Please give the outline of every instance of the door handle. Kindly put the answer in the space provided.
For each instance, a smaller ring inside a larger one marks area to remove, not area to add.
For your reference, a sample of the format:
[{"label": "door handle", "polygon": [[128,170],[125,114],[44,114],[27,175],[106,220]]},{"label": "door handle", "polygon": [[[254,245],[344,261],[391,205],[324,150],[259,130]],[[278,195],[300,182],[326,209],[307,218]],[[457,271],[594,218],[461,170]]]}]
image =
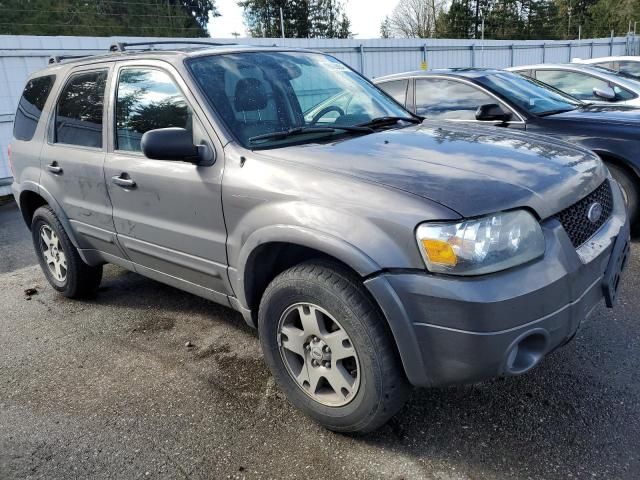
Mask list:
[{"label": "door handle", "polygon": [[112,182],[117,185],[124,188],[135,188],[136,186],[136,182],[130,178],[129,179],[127,173],[123,173],[115,177],[114,175],[112,178]]},{"label": "door handle", "polygon": [[53,161],[53,162],[47,165],[47,169],[51,172],[58,175],[61,174],[62,174],[63,171],[56,161]]}]

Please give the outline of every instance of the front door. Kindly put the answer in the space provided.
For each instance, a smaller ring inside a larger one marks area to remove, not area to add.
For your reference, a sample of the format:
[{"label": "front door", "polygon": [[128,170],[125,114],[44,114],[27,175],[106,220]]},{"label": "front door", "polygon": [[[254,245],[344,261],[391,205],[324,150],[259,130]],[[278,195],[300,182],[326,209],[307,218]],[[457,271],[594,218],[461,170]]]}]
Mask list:
[{"label": "front door", "polygon": [[[441,120],[499,126],[520,129],[525,129],[525,124],[518,114],[493,95],[472,84],[454,79],[441,77],[415,79],[415,113],[425,117],[430,120]],[[481,121],[476,119],[476,113],[479,106],[488,104],[497,104],[506,112],[511,114],[511,118],[508,122]]]},{"label": "front door", "polygon": [[[140,273],[224,303],[230,291],[226,270],[226,235],[221,202],[221,184],[224,160],[221,148],[217,148],[199,118],[204,118],[201,112],[193,109],[194,102],[178,74],[162,62],[126,63],[119,64],[113,83],[112,136],[105,166],[105,175],[113,207],[114,222],[119,242]],[[141,151],[141,137],[147,131],[166,127],[182,127],[192,132],[194,144],[206,143],[220,154],[213,165],[201,166],[181,161],[153,160],[145,157]]]}]

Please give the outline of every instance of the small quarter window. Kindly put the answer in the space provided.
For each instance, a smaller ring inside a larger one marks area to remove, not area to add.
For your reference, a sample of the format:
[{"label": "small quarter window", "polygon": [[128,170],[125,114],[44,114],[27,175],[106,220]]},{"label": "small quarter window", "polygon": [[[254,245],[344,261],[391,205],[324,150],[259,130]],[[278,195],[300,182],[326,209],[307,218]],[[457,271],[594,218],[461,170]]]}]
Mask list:
[{"label": "small quarter window", "polygon": [[169,75],[162,71],[154,69],[126,69],[121,72],[119,80],[116,105],[116,149],[127,151],[141,151],[141,139],[143,134],[150,130],[171,127],[179,127],[192,131],[192,114],[184,97]]},{"label": "small quarter window", "polygon": [[378,85],[378,86],[399,103],[404,106],[406,105],[406,98],[407,94],[408,80],[396,80],[382,83]]},{"label": "small quarter window", "polygon": [[21,97],[15,117],[13,134],[16,139],[26,141],[30,141],[34,135],[45,104],[55,80],[55,75],[50,75],[32,79],[27,84]]},{"label": "small quarter window", "polygon": [[72,145],[98,148],[102,148],[102,134],[104,95],[108,71],[77,73],[70,78],[59,97],[56,113],[55,130],[55,142]]}]

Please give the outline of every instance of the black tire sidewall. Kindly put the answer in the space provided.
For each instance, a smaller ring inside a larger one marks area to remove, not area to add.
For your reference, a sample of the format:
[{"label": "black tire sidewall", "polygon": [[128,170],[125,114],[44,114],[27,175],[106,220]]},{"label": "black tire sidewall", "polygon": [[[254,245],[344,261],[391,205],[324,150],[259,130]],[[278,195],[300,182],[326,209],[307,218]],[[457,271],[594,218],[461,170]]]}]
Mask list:
[{"label": "black tire sidewall", "polygon": [[637,188],[633,180],[625,170],[615,165],[607,164],[608,167],[612,175],[622,189],[625,196],[626,194],[627,201],[627,205],[630,221],[632,224],[636,221],[638,214],[638,203],[639,201]]},{"label": "black tire sidewall", "polygon": [[[321,282],[307,279],[299,279],[295,281],[287,280],[278,282],[276,287],[267,291],[261,305],[259,323],[260,336],[265,359],[273,374],[277,383],[294,405],[329,428],[339,428],[361,424],[366,425],[369,417],[375,414],[381,404],[382,386],[382,367],[375,352],[376,346],[365,326],[342,295]],[[331,314],[347,332],[357,353],[360,371],[360,386],[353,400],[344,406],[338,407],[325,406],[314,400],[305,393],[289,373],[281,358],[277,338],[277,327],[282,314],[291,305],[304,302],[315,304],[321,307]]]}]

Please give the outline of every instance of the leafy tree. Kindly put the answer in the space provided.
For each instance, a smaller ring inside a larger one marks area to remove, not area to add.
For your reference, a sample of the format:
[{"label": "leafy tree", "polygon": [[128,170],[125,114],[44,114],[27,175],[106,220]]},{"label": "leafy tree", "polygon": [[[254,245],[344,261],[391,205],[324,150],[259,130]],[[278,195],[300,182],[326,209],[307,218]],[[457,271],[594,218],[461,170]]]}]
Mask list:
[{"label": "leafy tree", "polygon": [[435,36],[438,29],[437,23],[444,8],[444,0],[400,0],[392,13],[390,20],[391,30],[401,36],[412,38],[430,38]]},{"label": "leafy tree", "polygon": [[[442,11],[436,25],[436,35],[459,38],[480,38],[482,18],[485,22],[485,39],[574,39],[578,37],[578,31],[581,26],[583,38],[608,36],[612,29],[619,34],[627,33],[628,21],[640,21],[640,0],[451,0],[448,9]],[[421,4],[428,5],[432,0],[420,0]]]},{"label": "leafy tree", "polygon": [[633,28],[633,22],[640,21],[640,0],[601,0],[589,8],[590,21],[588,34],[595,37],[608,36],[612,29],[619,34],[626,33],[629,27],[629,22],[632,22],[631,28]]},{"label": "leafy tree", "polygon": [[97,35],[104,36],[117,35],[174,37],[208,37],[207,28],[210,14],[217,15],[215,0],[97,0],[93,1],[79,0],[0,0],[0,34],[53,35]]}]

